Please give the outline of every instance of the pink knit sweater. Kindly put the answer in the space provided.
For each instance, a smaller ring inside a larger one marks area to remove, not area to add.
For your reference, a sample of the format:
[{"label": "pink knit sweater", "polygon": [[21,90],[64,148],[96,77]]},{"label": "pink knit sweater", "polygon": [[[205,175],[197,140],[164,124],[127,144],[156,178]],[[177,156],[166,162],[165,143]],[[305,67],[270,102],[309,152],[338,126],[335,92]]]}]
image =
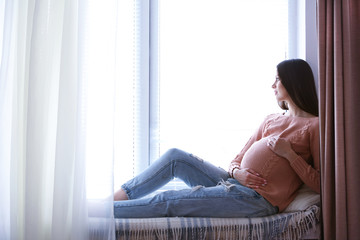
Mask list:
[{"label": "pink knit sweater", "polygon": [[[246,168],[250,168],[256,171],[262,177],[267,180],[267,185],[255,190],[260,194],[274,206],[278,206],[281,213],[295,197],[298,189],[304,183],[316,192],[320,192],[319,129],[318,117],[308,118],[286,116],[282,114],[272,114],[267,117],[242,150],[231,163],[229,172],[231,174],[234,167]],[[267,145],[267,139],[272,136],[275,136],[287,139],[291,143],[292,149],[299,155],[296,159],[290,163],[287,159],[281,157],[274,153]]]}]

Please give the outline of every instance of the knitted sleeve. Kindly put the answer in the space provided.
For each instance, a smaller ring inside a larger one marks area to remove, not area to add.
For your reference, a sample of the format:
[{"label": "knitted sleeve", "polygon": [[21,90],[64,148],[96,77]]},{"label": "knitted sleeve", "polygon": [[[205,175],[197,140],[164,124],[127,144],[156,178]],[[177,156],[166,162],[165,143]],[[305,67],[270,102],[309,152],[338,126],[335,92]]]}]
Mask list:
[{"label": "knitted sleeve", "polygon": [[310,148],[312,159],[312,164],[307,163],[300,155],[290,163],[292,167],[297,174],[305,184],[318,193],[320,193],[320,155],[319,132],[318,121],[315,125],[310,128]]}]

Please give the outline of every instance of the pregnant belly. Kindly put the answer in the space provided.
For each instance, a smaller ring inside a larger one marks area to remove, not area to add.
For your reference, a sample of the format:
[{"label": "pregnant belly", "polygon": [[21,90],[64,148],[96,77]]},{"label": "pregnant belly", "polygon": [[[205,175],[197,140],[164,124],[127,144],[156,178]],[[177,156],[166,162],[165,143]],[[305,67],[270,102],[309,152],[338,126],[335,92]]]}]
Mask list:
[{"label": "pregnant belly", "polygon": [[267,162],[268,161],[277,156],[267,145],[267,139],[269,138],[264,138],[256,142],[248,149],[243,158],[241,163],[241,167],[246,168],[250,168],[261,174]]}]

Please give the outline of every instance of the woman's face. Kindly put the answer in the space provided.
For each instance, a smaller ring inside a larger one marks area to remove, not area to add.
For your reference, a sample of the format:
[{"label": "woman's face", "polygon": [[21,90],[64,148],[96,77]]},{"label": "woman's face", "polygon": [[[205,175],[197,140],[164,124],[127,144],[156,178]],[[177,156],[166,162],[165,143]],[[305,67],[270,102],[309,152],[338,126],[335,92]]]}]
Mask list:
[{"label": "woman's face", "polygon": [[284,86],[282,85],[280,77],[279,77],[277,73],[275,80],[275,81],[272,86],[273,90],[274,90],[275,96],[278,102],[283,101],[287,101],[289,97],[289,96]]}]

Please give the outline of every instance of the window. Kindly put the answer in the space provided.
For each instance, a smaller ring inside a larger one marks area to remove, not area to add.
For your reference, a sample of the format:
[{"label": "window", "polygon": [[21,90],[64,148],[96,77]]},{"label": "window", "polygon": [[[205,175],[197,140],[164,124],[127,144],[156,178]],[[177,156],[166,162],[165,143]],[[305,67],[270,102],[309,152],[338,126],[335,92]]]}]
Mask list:
[{"label": "window", "polygon": [[[288,30],[302,21],[301,9],[307,9],[303,3],[294,4],[291,0],[255,0],[250,1],[228,0],[155,0],[150,1],[135,1],[134,5],[125,2],[123,7],[119,7],[120,17],[128,19],[118,20],[119,32],[127,31],[118,38],[119,50],[117,54],[124,62],[118,65],[119,73],[117,119],[115,162],[115,188],[128,179],[140,172],[169,148],[176,147],[193,153],[206,160],[226,169],[229,163],[241,149],[266,115],[280,110],[276,103],[271,87],[276,73],[276,64],[287,58],[301,57],[306,59],[307,55],[300,54],[299,45],[308,41],[293,41],[305,36]],[[313,9],[316,1],[312,1]]]},{"label": "window", "polygon": [[193,1],[189,0],[173,1],[164,0],[159,3],[159,37],[160,53],[159,57],[160,87],[160,153],[171,147],[178,147],[191,152],[215,164],[227,169],[229,163],[242,148],[253,132],[267,114],[279,111],[271,88],[276,72],[276,64],[285,59],[287,55],[287,0],[272,1],[204,0]]}]

